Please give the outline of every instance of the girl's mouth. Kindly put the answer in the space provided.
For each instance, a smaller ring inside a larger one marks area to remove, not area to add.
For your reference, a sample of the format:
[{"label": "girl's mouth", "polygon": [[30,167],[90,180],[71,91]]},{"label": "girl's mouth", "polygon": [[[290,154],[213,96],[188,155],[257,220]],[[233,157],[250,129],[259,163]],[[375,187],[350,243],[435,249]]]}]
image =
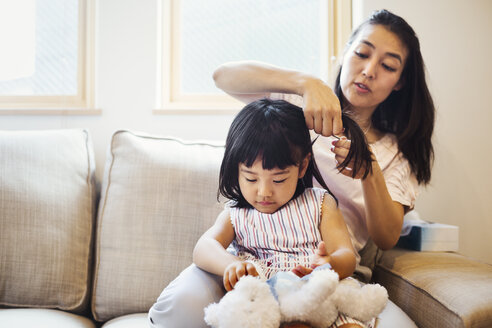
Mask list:
[{"label": "girl's mouth", "polygon": [[273,202],[263,201],[259,201],[261,202],[257,202],[262,206],[269,206],[273,204]]},{"label": "girl's mouth", "polygon": [[354,84],[356,87],[357,91],[361,92],[362,93],[367,93],[371,91],[368,86],[362,83],[359,83],[355,82]]}]

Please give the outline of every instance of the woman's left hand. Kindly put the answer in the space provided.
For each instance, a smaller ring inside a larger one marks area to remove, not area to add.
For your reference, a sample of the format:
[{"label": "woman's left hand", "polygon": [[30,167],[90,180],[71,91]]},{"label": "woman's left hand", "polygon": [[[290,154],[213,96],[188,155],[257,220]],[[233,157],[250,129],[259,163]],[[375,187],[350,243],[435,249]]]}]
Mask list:
[{"label": "woman's left hand", "polygon": [[[347,139],[344,135],[338,139],[333,140],[331,150],[335,155],[336,164],[337,166],[344,161],[348,154],[350,149],[351,144],[351,140]],[[356,179],[360,179],[364,176],[366,169],[360,169],[354,177],[353,176],[353,161],[351,161],[347,167],[339,170],[339,172],[346,176]]]}]

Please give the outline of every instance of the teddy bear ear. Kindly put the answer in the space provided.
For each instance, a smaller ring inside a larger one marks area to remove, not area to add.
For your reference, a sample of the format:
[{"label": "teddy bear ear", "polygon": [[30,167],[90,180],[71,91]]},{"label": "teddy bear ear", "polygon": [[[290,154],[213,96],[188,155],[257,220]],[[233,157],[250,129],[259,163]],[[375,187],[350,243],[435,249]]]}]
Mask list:
[{"label": "teddy bear ear", "polygon": [[213,327],[218,327],[219,319],[219,305],[216,303],[215,303],[208,305],[204,310],[205,315],[204,318],[205,322],[209,325]]}]

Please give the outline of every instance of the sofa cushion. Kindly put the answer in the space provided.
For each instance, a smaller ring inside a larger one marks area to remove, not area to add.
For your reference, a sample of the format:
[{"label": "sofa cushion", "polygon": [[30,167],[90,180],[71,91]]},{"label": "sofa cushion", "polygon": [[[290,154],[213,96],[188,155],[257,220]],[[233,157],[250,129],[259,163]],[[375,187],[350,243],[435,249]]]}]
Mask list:
[{"label": "sofa cushion", "polygon": [[148,313],[137,313],[135,314],[131,314],[119,317],[111,320],[103,324],[102,328],[141,328],[145,327],[146,328],[150,326],[149,324]]},{"label": "sofa cushion", "polygon": [[51,328],[55,327],[72,328],[96,328],[96,325],[89,319],[85,317],[62,311],[50,309],[45,309],[24,308],[20,309],[0,309],[0,319],[1,327],[18,328],[30,328],[34,327],[39,328]]},{"label": "sofa cushion", "polygon": [[94,157],[88,132],[83,130],[51,130],[47,131],[0,131],[0,305],[16,307],[32,307],[55,308],[79,312],[87,308],[91,268],[91,240],[95,210],[94,175]]},{"label": "sofa cushion", "polygon": [[176,139],[152,136],[126,131],[118,131],[113,135],[105,168],[100,201],[97,228],[96,261],[92,310],[96,320],[103,321],[122,315],[148,311],[164,287],[192,262],[192,251],[197,240],[206,229],[211,226],[223,206],[217,202],[218,174],[223,152],[223,146],[197,142],[184,142]]},{"label": "sofa cushion", "polygon": [[469,259],[459,254],[439,252],[417,252],[398,249],[385,252],[376,267],[373,276],[374,280],[387,288],[390,299],[405,311],[416,323],[420,328],[435,327],[492,327],[492,266]]}]

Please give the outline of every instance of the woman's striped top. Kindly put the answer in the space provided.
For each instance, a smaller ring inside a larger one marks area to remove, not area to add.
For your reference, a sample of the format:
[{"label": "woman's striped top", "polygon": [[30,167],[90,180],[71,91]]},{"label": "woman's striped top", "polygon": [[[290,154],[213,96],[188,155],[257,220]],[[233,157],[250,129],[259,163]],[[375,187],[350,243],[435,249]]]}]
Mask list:
[{"label": "woman's striped top", "polygon": [[319,228],[321,220],[321,208],[326,190],[318,188],[306,188],[305,192],[288,203],[272,214],[262,213],[253,208],[230,208],[231,221],[235,231],[235,239],[232,244],[238,256],[245,260],[252,261],[267,279],[280,271],[290,271],[298,265],[309,266],[318,244],[322,240]]}]

